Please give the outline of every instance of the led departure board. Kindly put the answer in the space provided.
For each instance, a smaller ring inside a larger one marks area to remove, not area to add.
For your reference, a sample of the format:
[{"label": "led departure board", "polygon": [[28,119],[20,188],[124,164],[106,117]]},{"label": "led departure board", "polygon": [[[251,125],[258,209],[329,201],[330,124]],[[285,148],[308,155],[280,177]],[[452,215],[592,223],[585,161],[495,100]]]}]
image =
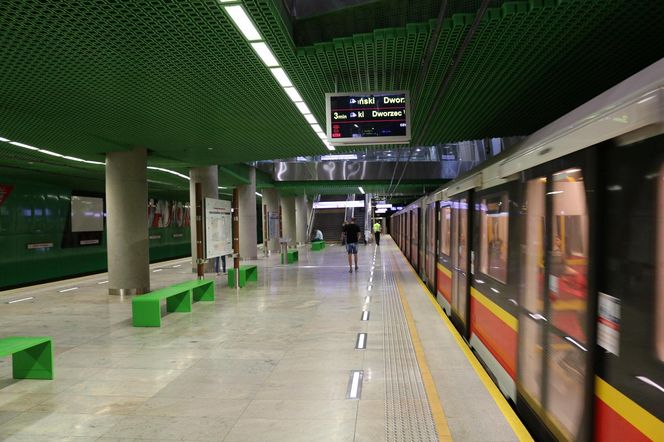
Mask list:
[{"label": "led departure board", "polygon": [[407,91],[396,91],[394,92],[352,93],[332,93],[326,94],[326,111],[327,135],[329,142],[333,145],[381,144],[395,144],[408,143],[410,139],[410,119],[409,96]]}]

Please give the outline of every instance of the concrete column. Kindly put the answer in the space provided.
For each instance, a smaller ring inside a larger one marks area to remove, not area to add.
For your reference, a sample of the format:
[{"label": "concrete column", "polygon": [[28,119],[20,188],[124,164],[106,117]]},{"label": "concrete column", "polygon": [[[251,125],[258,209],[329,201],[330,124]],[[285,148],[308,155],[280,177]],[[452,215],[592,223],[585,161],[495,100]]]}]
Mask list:
[{"label": "concrete column", "polygon": [[[266,225],[269,231],[269,214],[274,212],[278,217],[279,209],[279,196],[278,191],[274,188],[265,188],[262,193],[263,195],[263,205],[267,207],[268,217]],[[279,232],[277,227],[277,233],[268,239],[268,250],[272,253],[279,253]],[[268,238],[268,232],[264,232],[264,238]]]},{"label": "concrete column", "polygon": [[308,243],[307,232],[307,225],[308,221],[307,214],[307,199],[306,195],[303,195],[295,197],[295,213],[296,235],[296,240],[298,245]]},{"label": "concrete column", "polygon": [[130,295],[150,292],[149,251],[148,226],[146,215],[148,196],[147,173],[147,150],[142,148],[130,151],[110,152],[106,154],[106,175],[107,245],[109,288],[109,295]]},{"label": "concrete column", "polygon": [[255,168],[251,167],[249,173],[250,183],[242,186],[238,186],[239,206],[240,237],[240,257],[244,260],[253,260],[257,259],[257,225],[256,202]]},{"label": "concrete column", "polygon": [[[201,183],[202,193],[202,198],[218,198],[218,167],[214,165],[205,167],[191,168],[189,172],[190,180],[190,192],[191,240],[192,272],[197,273],[196,262],[197,256],[196,241],[197,243],[196,228],[196,221],[195,186],[197,182]],[[214,272],[214,263],[211,259],[205,266],[205,273]]]},{"label": "concrete column", "polygon": [[282,212],[282,222],[283,238],[290,238],[289,246],[295,246],[296,240],[296,231],[295,198],[291,196],[281,196],[280,201]]}]

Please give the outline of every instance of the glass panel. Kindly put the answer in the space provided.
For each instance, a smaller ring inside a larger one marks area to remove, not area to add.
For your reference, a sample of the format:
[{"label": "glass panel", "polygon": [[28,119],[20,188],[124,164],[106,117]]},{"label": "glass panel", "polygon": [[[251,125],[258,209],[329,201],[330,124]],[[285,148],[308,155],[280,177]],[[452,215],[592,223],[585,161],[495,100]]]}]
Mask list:
[{"label": "glass panel", "polygon": [[452,211],[451,207],[448,205],[441,207],[440,237],[440,241],[439,239],[441,253],[449,256],[450,254],[451,223]]},{"label": "glass panel", "polygon": [[549,298],[551,302],[551,324],[581,343],[585,343],[587,339],[586,328],[587,286],[588,218],[585,190],[581,169],[570,169],[553,175],[553,188],[549,195],[553,198],[553,225],[551,234],[552,248],[550,256]]},{"label": "glass panel", "polygon": [[543,354],[542,339],[542,327],[526,313],[521,313],[519,320],[520,327],[519,332],[519,362],[518,366],[519,376],[519,380],[527,394],[526,399],[533,402],[530,405],[535,408],[539,408],[541,403],[542,358]]},{"label": "glass panel", "polygon": [[508,207],[509,201],[506,193],[499,196],[483,199],[480,205],[480,228],[481,232],[480,251],[480,271],[504,283],[507,282],[508,233],[508,226],[509,218]]},{"label": "glass panel", "polygon": [[657,203],[656,220],[657,238],[656,275],[656,294],[655,298],[656,308],[655,319],[656,317],[655,343],[658,357],[660,361],[664,361],[664,164],[661,165],[659,172],[657,190]]},{"label": "glass panel", "polygon": [[544,249],[545,209],[546,178],[541,177],[528,181],[526,188],[526,197],[524,206],[525,218],[525,242],[522,246],[521,272],[522,278],[520,302],[530,312],[541,314],[544,306],[543,297],[544,271]]},{"label": "glass panel", "polygon": [[582,422],[585,395],[584,386],[584,380],[586,373],[586,348],[568,337],[564,339],[550,332],[549,337],[548,369],[547,402],[547,414],[556,425],[563,433],[568,440],[577,440]]},{"label": "glass panel", "polygon": [[529,312],[519,314],[519,361],[518,365],[519,379],[525,391],[526,399],[530,401],[533,408],[539,408],[542,400],[543,333],[541,324],[544,318],[541,314],[544,307],[543,297],[544,285],[544,238],[546,210],[545,202],[546,184],[547,180],[543,176],[527,181],[526,188],[524,206],[522,210],[524,214],[524,232],[521,237],[526,241],[522,244],[521,270],[522,280],[520,287],[520,297],[521,303]]}]

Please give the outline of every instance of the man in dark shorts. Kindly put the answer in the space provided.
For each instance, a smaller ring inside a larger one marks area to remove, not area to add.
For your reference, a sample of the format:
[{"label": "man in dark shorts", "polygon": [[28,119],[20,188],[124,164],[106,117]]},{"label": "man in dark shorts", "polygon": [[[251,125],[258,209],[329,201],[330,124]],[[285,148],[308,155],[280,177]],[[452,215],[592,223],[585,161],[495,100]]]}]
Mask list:
[{"label": "man in dark shorts", "polygon": [[361,232],[360,227],[355,224],[356,219],[352,218],[350,223],[346,224],[343,229],[342,237],[342,241],[345,234],[346,243],[346,247],[348,255],[348,261],[350,269],[348,273],[352,273],[353,269],[353,255],[355,260],[355,270],[358,270],[357,260],[358,244],[358,239]]}]

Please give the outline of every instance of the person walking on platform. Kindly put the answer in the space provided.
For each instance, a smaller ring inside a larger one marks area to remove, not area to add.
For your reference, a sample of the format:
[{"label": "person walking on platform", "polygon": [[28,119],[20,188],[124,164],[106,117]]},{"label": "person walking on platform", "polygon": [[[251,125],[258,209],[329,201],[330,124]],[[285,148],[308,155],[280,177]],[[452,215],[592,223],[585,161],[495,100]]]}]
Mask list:
[{"label": "person walking on platform", "polygon": [[342,242],[345,236],[346,247],[348,255],[348,261],[350,269],[348,273],[353,273],[353,255],[355,262],[355,270],[358,270],[357,256],[358,250],[358,236],[361,232],[360,227],[355,223],[356,219],[352,218],[350,222],[343,227],[342,238]]},{"label": "person walking on platform", "polygon": [[379,223],[377,219],[376,222],[373,226],[373,229],[375,238],[375,242],[378,247],[380,244],[380,235],[382,227],[381,226],[380,221]]}]

